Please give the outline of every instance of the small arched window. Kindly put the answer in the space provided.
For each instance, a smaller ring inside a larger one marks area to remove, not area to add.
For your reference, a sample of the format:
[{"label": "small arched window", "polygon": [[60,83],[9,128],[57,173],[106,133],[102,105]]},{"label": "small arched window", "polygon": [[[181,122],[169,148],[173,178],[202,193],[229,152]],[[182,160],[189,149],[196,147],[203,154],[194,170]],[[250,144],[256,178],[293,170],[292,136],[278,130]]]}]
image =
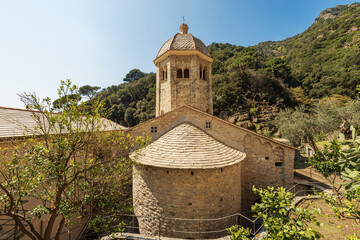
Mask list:
[{"label": "small arched window", "polygon": [[204,68],[203,73],[203,79],[206,80],[206,70]]},{"label": "small arched window", "polygon": [[162,80],[165,80],[166,76],[165,71],[162,71]]},{"label": "small arched window", "polygon": [[202,71],[200,67],[200,75],[199,73],[200,79],[202,79]]},{"label": "small arched window", "polygon": [[167,71],[165,71],[165,79],[167,79]]},{"label": "small arched window", "polygon": [[178,69],[177,72],[177,78],[182,78],[183,77],[182,70],[183,69]]},{"label": "small arched window", "polygon": [[184,72],[184,78],[189,78],[189,69],[185,69]]}]

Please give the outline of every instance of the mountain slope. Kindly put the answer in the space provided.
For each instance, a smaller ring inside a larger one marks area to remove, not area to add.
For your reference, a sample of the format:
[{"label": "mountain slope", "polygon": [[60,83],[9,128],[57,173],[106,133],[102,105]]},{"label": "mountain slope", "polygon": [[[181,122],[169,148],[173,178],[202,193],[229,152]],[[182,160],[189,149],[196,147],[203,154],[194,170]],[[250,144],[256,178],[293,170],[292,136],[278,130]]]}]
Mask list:
[{"label": "mountain slope", "polygon": [[355,97],[355,86],[360,83],[360,3],[355,3],[348,5],[340,5],[323,11],[311,26],[304,32],[293,37],[277,42],[268,42],[262,43],[256,46],[257,50],[266,57],[280,56],[285,58],[292,70],[292,74],[301,84],[311,97],[318,98],[335,94],[346,95],[351,97]]},{"label": "mountain slope", "polygon": [[[335,94],[344,95],[354,98],[356,96],[355,87],[360,81],[360,3],[338,6],[323,11],[315,21],[306,31],[293,37],[277,42],[264,42],[252,47],[243,47],[230,44],[212,43],[208,48],[214,60],[213,67],[213,82],[214,114],[230,120],[246,127],[259,129],[259,123],[264,122],[274,117],[280,109],[287,107],[293,107],[299,104],[299,99],[296,94],[307,100],[300,103],[310,104],[309,97],[316,99]],[[100,92],[99,96],[106,101],[107,107],[114,110],[110,118],[115,121],[127,126],[132,126],[154,117],[155,105],[155,74],[145,74],[145,77],[105,89]]]}]

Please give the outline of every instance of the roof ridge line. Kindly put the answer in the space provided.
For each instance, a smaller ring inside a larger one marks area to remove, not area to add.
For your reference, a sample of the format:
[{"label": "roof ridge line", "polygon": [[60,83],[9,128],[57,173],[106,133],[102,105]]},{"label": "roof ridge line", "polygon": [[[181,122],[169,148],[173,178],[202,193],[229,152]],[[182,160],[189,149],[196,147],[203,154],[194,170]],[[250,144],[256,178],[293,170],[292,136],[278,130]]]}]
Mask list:
[{"label": "roof ridge line", "polygon": [[21,111],[32,112],[38,112],[40,111],[25,109],[16,108],[8,107],[4,107],[0,106],[0,109],[13,110]]},{"label": "roof ridge line", "polygon": [[197,47],[194,37],[191,33],[187,33],[191,36],[192,41],[194,45],[194,49],[197,49]]},{"label": "roof ridge line", "polygon": [[172,46],[175,39],[175,37],[180,33],[176,33],[173,37],[170,43],[169,50],[172,50]]}]

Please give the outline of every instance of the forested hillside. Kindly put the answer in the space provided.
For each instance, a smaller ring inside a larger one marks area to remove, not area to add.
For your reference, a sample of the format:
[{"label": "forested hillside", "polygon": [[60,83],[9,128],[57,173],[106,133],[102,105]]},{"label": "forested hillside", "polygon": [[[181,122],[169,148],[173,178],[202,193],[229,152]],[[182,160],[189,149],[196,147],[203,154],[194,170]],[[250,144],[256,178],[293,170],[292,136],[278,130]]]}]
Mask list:
[{"label": "forested hillside", "polygon": [[98,95],[101,99],[105,101],[106,107],[112,110],[111,112],[110,119],[124,126],[133,126],[141,122],[143,122],[154,117],[155,115],[156,77],[154,73],[149,73],[151,74],[144,73],[137,69],[134,69],[128,73],[124,79],[124,83],[118,85],[114,85],[102,90]]},{"label": "forested hillside", "polygon": [[333,94],[347,95],[351,97],[355,97],[355,86],[360,83],[360,3],[355,4],[340,6],[324,10],[310,27],[303,33],[279,42],[267,42],[259,44],[256,48],[263,55],[267,57],[282,57],[288,62],[294,76],[302,85],[311,97],[318,98]]},{"label": "forested hillside", "polygon": [[[277,42],[265,42],[249,47],[236,46],[231,44],[213,43],[208,47],[214,60],[212,72],[213,80],[214,114],[230,120],[235,123],[249,128],[266,131],[261,123],[272,118],[282,109],[288,107],[293,107],[299,104],[310,104],[318,99],[335,95],[338,99],[344,96],[355,98],[356,94],[355,88],[360,82],[360,3],[339,6],[323,11],[315,21],[306,31],[293,37]],[[106,101],[107,107],[114,109],[110,119],[126,126],[132,126],[154,117],[155,107],[155,73],[146,74],[135,68],[126,77],[123,84],[112,86],[102,90],[98,95]]]}]

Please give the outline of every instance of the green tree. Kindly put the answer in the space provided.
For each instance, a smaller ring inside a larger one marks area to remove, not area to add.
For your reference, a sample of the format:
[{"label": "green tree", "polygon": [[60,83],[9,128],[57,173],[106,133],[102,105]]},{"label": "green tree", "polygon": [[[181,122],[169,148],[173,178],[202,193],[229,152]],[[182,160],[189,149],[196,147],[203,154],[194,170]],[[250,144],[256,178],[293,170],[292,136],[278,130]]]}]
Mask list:
[{"label": "green tree", "polygon": [[230,239],[233,240],[250,240],[253,239],[249,236],[251,236],[251,230],[249,228],[245,228],[241,226],[235,225],[227,229],[227,230],[230,235]]},{"label": "green tree", "polygon": [[133,69],[127,73],[125,78],[122,80],[126,82],[131,82],[139,79],[147,75],[138,69]]},{"label": "green tree", "polygon": [[313,100],[309,98],[309,97],[305,92],[303,88],[299,86],[300,87],[292,88],[291,87],[291,91],[290,89],[291,94],[299,104],[310,106],[313,104]]},{"label": "green tree", "polygon": [[[344,135],[340,134],[341,146],[339,142],[333,140],[329,146],[325,145],[324,150],[316,153],[313,157],[310,158],[308,162],[329,181],[335,194],[318,193],[323,197],[330,208],[338,218],[351,218],[360,219],[360,138],[356,134],[356,129],[351,125],[352,136],[352,140],[348,141],[346,140]],[[340,189],[345,185],[345,191]]]},{"label": "green tree", "polygon": [[334,131],[338,129],[342,121],[339,108],[332,102],[325,102],[327,103],[317,104],[311,109],[306,109],[305,107],[301,106],[293,110],[286,110],[281,112],[274,121],[274,123],[280,132],[282,136],[288,139],[293,145],[297,146],[303,141],[307,141],[316,153],[319,149],[315,143],[315,137],[318,135],[325,135]]},{"label": "green tree", "polygon": [[360,129],[360,99],[350,101],[345,107],[343,107],[340,113],[343,120],[342,128],[342,132],[349,134],[347,135],[352,135],[350,128],[352,126],[356,129]]},{"label": "green tree", "polygon": [[[308,210],[296,207],[293,201],[293,194],[287,191],[283,188],[279,188],[275,189],[271,187],[264,189],[256,189],[254,186],[253,191],[261,197],[261,203],[255,203],[252,208],[252,211],[255,212],[256,216],[262,218],[268,235],[265,239],[271,239],[275,240],[282,239],[317,239],[321,237],[321,234],[316,230],[308,226],[309,223],[313,223],[319,226],[321,225],[316,219],[315,212]],[[316,213],[320,213],[319,208]]]},{"label": "green tree", "polygon": [[[130,196],[132,162],[129,157],[130,150],[144,143],[140,138],[136,141],[118,131],[104,132],[110,128],[109,121],[104,121],[103,107],[101,102],[94,103],[90,113],[86,110],[84,104],[78,104],[78,100],[73,95],[79,96],[78,89],[68,81],[62,81],[59,90],[59,99],[64,99],[60,109],[56,108],[58,113],[54,114],[52,104],[49,98],[41,100],[32,94],[21,93],[21,98],[29,110],[33,110],[33,116],[36,126],[32,134],[22,141],[15,141],[13,148],[2,149],[0,165],[0,215],[6,216],[14,220],[21,231],[32,240],[48,240],[54,236],[56,240],[61,239],[61,234],[65,226],[68,230],[75,220],[86,213],[85,208],[91,211],[86,215],[109,215],[115,212],[128,211],[131,205]],[[41,219],[45,223],[43,233],[34,227],[33,219]]]},{"label": "green tree", "polygon": [[59,110],[60,110],[65,107],[67,107],[65,106],[71,103],[69,102],[79,102],[81,100],[81,96],[78,94],[72,94],[65,96],[61,96],[53,102],[52,103],[54,109],[53,109],[54,111]]},{"label": "green tree", "polygon": [[307,162],[315,169],[325,177],[332,187],[334,193],[336,193],[338,199],[341,201],[342,197],[340,191],[343,185],[337,183],[338,180],[340,180],[340,172],[341,168],[339,164],[340,160],[340,154],[341,146],[338,142],[333,140],[330,145],[325,145],[323,150],[317,151]]},{"label": "green tree", "polygon": [[97,95],[97,93],[101,88],[97,86],[83,85],[85,86],[83,86],[79,88],[79,92],[81,96],[85,96],[86,97],[90,100],[94,99]]},{"label": "green tree", "polygon": [[[261,197],[261,203],[256,203],[251,207],[256,216],[263,220],[264,227],[266,228],[267,236],[263,239],[276,240],[291,240],[318,239],[322,236],[318,231],[307,224],[312,223],[318,226],[322,225],[316,220],[316,214],[320,214],[320,209],[316,209],[313,211],[296,207],[293,201],[293,194],[287,191],[283,188],[279,188],[275,189],[271,187],[264,189],[257,189],[253,186],[253,191]],[[227,230],[231,233],[233,239],[250,239],[250,231],[244,228],[233,227]]]}]

